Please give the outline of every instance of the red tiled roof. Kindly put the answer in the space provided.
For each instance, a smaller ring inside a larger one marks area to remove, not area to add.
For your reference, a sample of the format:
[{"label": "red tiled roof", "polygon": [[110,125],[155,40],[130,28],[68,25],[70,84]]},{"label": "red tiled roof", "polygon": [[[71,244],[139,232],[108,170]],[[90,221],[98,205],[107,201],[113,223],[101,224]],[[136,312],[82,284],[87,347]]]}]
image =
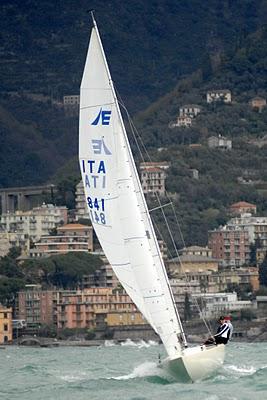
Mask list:
[{"label": "red tiled roof", "polygon": [[58,230],[66,230],[81,229],[90,228],[90,226],[79,224],[65,224],[67,225],[63,225],[63,226],[58,228]]},{"label": "red tiled roof", "polygon": [[246,207],[255,208],[257,207],[253,204],[247,202],[241,201],[236,203],[235,203],[230,206],[230,208],[235,208]]}]

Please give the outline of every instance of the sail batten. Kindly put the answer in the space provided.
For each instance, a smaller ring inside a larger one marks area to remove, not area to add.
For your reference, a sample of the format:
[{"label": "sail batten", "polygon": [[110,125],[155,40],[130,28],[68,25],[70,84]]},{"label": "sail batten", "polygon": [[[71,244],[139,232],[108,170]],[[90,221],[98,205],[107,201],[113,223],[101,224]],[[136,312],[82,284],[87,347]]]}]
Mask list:
[{"label": "sail batten", "polygon": [[100,243],[115,273],[129,295],[144,316],[161,338],[169,355],[173,356],[181,353],[181,346],[178,337],[181,333],[181,325],[179,321],[171,293],[156,237],[143,194],[124,126],[118,103],[100,38],[95,24],[92,32],[81,85],[80,99],[79,154],[81,171],[89,214]]}]

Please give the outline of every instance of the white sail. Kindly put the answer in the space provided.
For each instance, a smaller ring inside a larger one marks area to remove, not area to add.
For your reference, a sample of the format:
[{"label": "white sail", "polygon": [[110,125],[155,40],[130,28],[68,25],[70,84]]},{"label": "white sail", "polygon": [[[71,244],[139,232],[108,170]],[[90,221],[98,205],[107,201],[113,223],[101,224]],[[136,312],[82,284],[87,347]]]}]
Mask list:
[{"label": "white sail", "polygon": [[161,338],[170,357],[179,356],[182,351],[179,338],[181,331],[181,326],[172,297],[163,263],[151,221],[144,199],[123,123],[114,89],[99,36],[96,25],[92,30],[91,38],[81,85],[80,98],[79,158],[83,182],[89,211],[93,226],[103,249],[118,278],[129,295],[142,313]]}]

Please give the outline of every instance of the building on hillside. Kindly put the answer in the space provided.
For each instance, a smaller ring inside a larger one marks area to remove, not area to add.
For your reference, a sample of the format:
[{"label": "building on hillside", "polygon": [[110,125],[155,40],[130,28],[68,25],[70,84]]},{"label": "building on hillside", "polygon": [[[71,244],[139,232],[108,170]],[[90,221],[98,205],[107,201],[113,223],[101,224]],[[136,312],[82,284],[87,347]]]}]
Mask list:
[{"label": "building on hillside", "polygon": [[240,268],[232,268],[230,269],[226,268],[219,270],[218,274],[214,274],[212,279],[217,288],[216,291],[221,292],[225,291],[237,286],[246,291],[251,287],[252,292],[256,293],[259,289],[259,275],[258,268],[254,267],[242,267]]},{"label": "building on hillside", "polygon": [[88,209],[86,202],[83,184],[82,180],[76,185],[75,200],[75,220],[77,221],[80,219],[90,219]]},{"label": "building on hillside", "polygon": [[63,96],[63,105],[65,113],[70,116],[77,115],[78,115],[79,111],[80,96],[78,95],[66,95],[68,96]]},{"label": "building on hillside", "polygon": [[201,293],[213,293],[227,291],[231,290],[238,286],[245,291],[250,290],[255,293],[259,288],[259,279],[258,268],[252,267],[241,267],[243,268],[220,269],[217,271],[206,270],[206,271],[193,271],[182,272],[176,275],[178,280],[184,281],[188,288],[193,285],[200,290]]},{"label": "building on hillside", "polygon": [[232,148],[232,140],[226,138],[220,135],[218,137],[214,136],[209,137],[208,140],[208,147],[214,149],[231,150]]},{"label": "building on hillside", "polygon": [[197,105],[191,104],[193,105],[185,105],[180,107],[179,110],[179,116],[181,117],[186,116],[192,118],[196,117],[201,111],[201,107]]},{"label": "building on hillside", "polygon": [[181,115],[183,116],[178,116],[175,122],[170,122],[169,127],[170,128],[172,129],[178,127],[188,127],[192,125],[192,118],[186,115]]},{"label": "building on hillside", "polygon": [[257,209],[256,205],[243,201],[241,201],[230,205],[229,209],[232,215],[239,215],[247,213],[256,214],[257,210]]},{"label": "building on hillside", "polygon": [[199,171],[196,169],[189,169],[189,171],[193,179],[198,180],[199,178]]},{"label": "building on hillside", "polygon": [[235,217],[229,220],[227,224],[228,228],[234,229],[237,227],[248,231],[249,237],[249,243],[255,243],[255,241],[258,241],[260,246],[262,249],[267,248],[267,240],[266,242],[267,234],[267,217],[257,217],[250,214],[244,214],[239,217]]},{"label": "building on hillside", "polygon": [[120,285],[118,280],[110,264],[104,264],[96,270],[93,274],[83,276],[82,285],[83,288],[102,287],[107,287],[116,288]]},{"label": "building on hillside", "polygon": [[136,308],[136,307],[128,295],[124,292],[115,291],[111,288],[97,288],[90,288],[82,290],[74,291],[65,295],[62,291],[58,300],[57,307],[58,329],[69,328],[86,328],[93,329],[99,326],[102,327],[109,324],[113,325],[119,322],[120,325],[128,325],[130,320],[130,325],[138,324],[139,325],[142,320],[144,325],[146,322]]},{"label": "building on hillside", "polygon": [[8,343],[12,341],[13,334],[12,325],[12,308],[7,308],[3,306],[0,303],[0,345],[3,344]]},{"label": "building on hillside", "polygon": [[179,254],[184,255],[190,255],[199,256],[212,257],[212,253],[210,248],[206,247],[203,247],[195,245],[196,246],[189,246],[180,250],[179,249]]},{"label": "building on hillside", "polygon": [[186,295],[188,295],[188,297],[189,301],[192,296],[192,294],[197,294],[201,293],[201,289],[199,281],[193,281],[189,283],[187,280],[183,279],[179,278],[181,279],[171,279],[169,280],[172,290],[173,295],[175,302],[176,305],[180,315],[183,316],[185,307],[185,303]]},{"label": "building on hillside", "polygon": [[55,235],[42,236],[39,242],[36,243],[34,251],[32,254],[44,255],[61,254],[65,254],[69,252],[93,252],[93,230],[92,226],[85,225],[79,224],[67,224],[57,229],[57,234]]},{"label": "building on hillside", "polygon": [[201,272],[210,271],[214,271],[214,272],[218,271],[218,260],[213,258],[202,255],[185,254],[170,260],[166,261],[166,265],[168,273],[170,277],[177,277],[182,274]]},{"label": "building on hillside", "polygon": [[121,310],[119,311],[108,311],[107,313],[103,313],[104,320],[104,324],[109,327],[126,326],[141,325],[145,325],[148,323],[147,322],[143,316],[139,311],[137,311],[125,312]]},{"label": "building on hillside", "polygon": [[165,186],[166,175],[166,171],[169,167],[169,164],[165,162],[154,162],[152,163],[140,163],[141,184],[144,194],[148,194],[164,196],[166,191]]},{"label": "building on hillside", "polygon": [[250,244],[257,243],[259,251],[258,252],[259,259],[262,259],[267,248],[267,217],[257,217],[250,214],[241,214],[241,216],[232,218],[226,223],[228,224],[213,231],[209,231],[209,246],[212,250],[212,256],[222,261],[220,263],[225,266],[239,266],[243,264],[248,264],[250,260]]},{"label": "building on hillside", "polygon": [[6,243],[8,238],[8,244],[6,250],[6,255],[10,247],[14,246],[21,247],[23,253],[29,253],[30,245],[31,242],[35,243],[37,241],[44,235],[48,235],[53,229],[67,222],[67,209],[64,205],[59,207],[49,204],[43,204],[42,206],[36,207],[29,211],[17,211],[14,213],[7,213],[0,215],[0,230],[2,234],[6,234],[2,238],[2,253],[4,253],[3,244],[3,239]]},{"label": "building on hillside", "polygon": [[208,91],[206,96],[207,98],[207,103],[210,103],[220,101],[224,103],[231,103],[232,100],[231,95],[231,91],[229,90],[211,90],[209,91]]},{"label": "building on hillside", "polygon": [[239,311],[243,309],[248,309],[255,308],[255,304],[250,301],[238,301],[236,293],[202,293],[199,295],[193,295],[198,301],[201,305],[201,312],[202,316],[208,319],[213,318],[218,318],[218,315],[230,314],[233,312]]},{"label": "building on hillside", "polygon": [[212,252],[212,256],[217,259],[222,266],[230,266],[237,267],[249,263],[250,257],[250,245],[249,234],[247,230],[237,226],[233,227],[227,225],[215,230],[208,232],[208,245]]},{"label": "building on hillside", "polygon": [[258,96],[257,96],[253,98],[252,98],[250,102],[250,103],[252,107],[252,108],[256,109],[260,112],[262,111],[265,106],[266,108],[266,99],[262,97]]},{"label": "building on hillside", "polygon": [[170,168],[170,163],[166,161],[161,161],[157,162],[142,162],[139,167],[141,171],[144,170],[146,170],[155,167],[155,168],[159,168],[166,171],[167,170]]},{"label": "building on hillside", "polygon": [[55,325],[56,321],[56,306],[57,292],[54,290],[42,290],[40,285],[26,285],[26,290],[20,291],[18,294],[18,318],[26,321],[27,326],[32,327],[37,327],[40,325]]},{"label": "building on hillside", "polygon": [[46,184],[48,185],[36,186],[18,187],[0,188],[0,196],[1,200],[0,205],[0,214],[14,213],[17,211],[29,211],[43,203],[45,197],[50,197],[52,200],[57,190],[56,186],[52,184]]}]

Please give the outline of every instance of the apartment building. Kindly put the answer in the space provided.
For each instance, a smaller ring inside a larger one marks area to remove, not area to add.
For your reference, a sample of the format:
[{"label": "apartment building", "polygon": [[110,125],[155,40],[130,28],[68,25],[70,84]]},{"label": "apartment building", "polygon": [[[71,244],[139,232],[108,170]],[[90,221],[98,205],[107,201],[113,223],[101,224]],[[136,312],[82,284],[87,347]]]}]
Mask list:
[{"label": "apartment building", "polygon": [[221,101],[224,103],[231,103],[232,99],[231,92],[230,90],[211,90],[206,93],[207,103],[211,103],[219,101]]},{"label": "apartment building", "polygon": [[42,290],[40,285],[27,285],[25,290],[18,293],[18,318],[26,321],[28,326],[36,326],[44,324],[47,325],[55,324],[55,316],[56,306],[57,292],[54,290]]},{"label": "apartment building", "polygon": [[130,317],[132,324],[139,323],[143,319],[140,315],[137,317],[139,313],[129,296],[123,291],[115,291],[111,288],[105,287],[104,288],[96,287],[66,293],[62,292],[59,295],[57,306],[57,325],[59,329],[68,328],[88,328],[92,329],[96,328],[98,320],[106,324],[116,324],[118,320],[120,324],[127,324],[130,315],[135,315],[134,319]]},{"label": "apartment building", "polygon": [[[51,204],[43,204],[42,206],[36,207],[29,211],[17,211],[13,213],[5,213],[0,216],[0,229],[2,234],[6,234],[2,241],[2,254],[6,251],[6,255],[10,247],[15,246],[21,247],[23,252],[28,253],[30,246],[30,242],[36,242],[44,235],[49,235],[50,231],[56,227],[67,222],[67,209],[64,205],[59,207]],[[6,249],[3,249],[3,243],[5,239],[6,244]],[[7,237],[9,241],[6,241]]]},{"label": "apartment building", "polygon": [[231,226],[227,225],[223,227],[209,232],[208,233],[209,238],[208,241],[208,245],[212,252],[213,257],[219,260],[220,265],[225,266],[241,266],[249,262],[250,258],[250,244],[249,231],[239,226]]},{"label": "apartment building", "polygon": [[3,306],[0,303],[0,345],[3,344],[7,343],[12,341],[12,308],[7,308]]},{"label": "apartment building", "polygon": [[140,164],[141,182],[142,188],[144,193],[153,195],[157,194],[161,196],[161,195],[165,195],[165,190],[166,171],[169,167],[169,164],[165,162],[158,162],[144,163],[146,162]]},{"label": "apartment building", "polygon": [[55,235],[41,236],[40,241],[35,244],[34,253],[42,256],[46,255],[59,254],[65,254],[69,252],[93,252],[93,230],[92,226],[90,226],[79,224],[67,224],[57,229],[57,234]]}]

